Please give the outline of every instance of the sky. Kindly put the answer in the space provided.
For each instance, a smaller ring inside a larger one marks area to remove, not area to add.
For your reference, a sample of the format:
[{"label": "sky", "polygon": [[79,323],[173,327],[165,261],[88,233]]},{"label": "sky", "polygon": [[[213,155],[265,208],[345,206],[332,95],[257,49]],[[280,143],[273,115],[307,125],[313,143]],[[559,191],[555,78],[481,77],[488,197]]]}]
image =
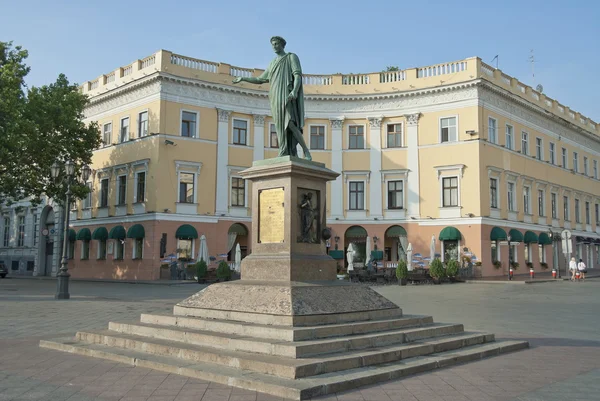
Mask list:
[{"label": "sky", "polygon": [[[274,1],[202,0],[140,1],[134,0],[78,1],[0,0],[0,41],[12,41],[29,51],[28,65],[32,68],[26,84],[38,86],[52,82],[63,72],[71,82],[80,83],[90,80],[163,49],[191,57],[249,68],[266,68],[273,55],[268,39],[276,34],[288,40],[286,50],[299,54],[304,74],[363,73],[380,71],[391,65],[404,69],[454,61],[476,56],[495,66],[494,56],[498,55],[498,69],[535,88],[540,83],[546,95],[600,123],[600,2],[591,0],[556,1],[518,0],[475,1],[469,0],[376,0],[351,2],[334,0]],[[535,61],[533,72],[530,60],[532,48]]]}]

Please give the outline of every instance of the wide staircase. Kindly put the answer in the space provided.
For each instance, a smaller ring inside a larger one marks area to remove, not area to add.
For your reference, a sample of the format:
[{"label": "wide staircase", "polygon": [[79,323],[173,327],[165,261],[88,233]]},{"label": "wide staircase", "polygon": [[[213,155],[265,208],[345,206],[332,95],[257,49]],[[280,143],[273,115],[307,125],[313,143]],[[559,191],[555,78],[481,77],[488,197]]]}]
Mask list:
[{"label": "wide staircase", "polygon": [[401,309],[393,309],[379,314],[375,319],[308,326],[279,326],[185,315],[185,311],[176,307],[173,315],[142,314],[140,322],[130,323],[109,322],[108,330],[78,332],[75,337],[40,342],[40,346],[82,355],[90,356],[253,390],[291,399],[300,400],[466,362],[527,348],[528,341],[495,341],[494,334],[465,331],[462,324],[435,323],[432,317],[403,315]]}]

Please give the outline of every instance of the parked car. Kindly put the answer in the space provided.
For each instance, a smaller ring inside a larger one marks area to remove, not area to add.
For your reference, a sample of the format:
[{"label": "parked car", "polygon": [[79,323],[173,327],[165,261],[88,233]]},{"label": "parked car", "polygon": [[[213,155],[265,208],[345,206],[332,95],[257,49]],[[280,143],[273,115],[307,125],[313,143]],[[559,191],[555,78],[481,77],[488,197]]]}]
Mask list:
[{"label": "parked car", "polygon": [[0,263],[0,276],[1,278],[5,278],[8,273],[8,270],[5,264],[1,262]]}]

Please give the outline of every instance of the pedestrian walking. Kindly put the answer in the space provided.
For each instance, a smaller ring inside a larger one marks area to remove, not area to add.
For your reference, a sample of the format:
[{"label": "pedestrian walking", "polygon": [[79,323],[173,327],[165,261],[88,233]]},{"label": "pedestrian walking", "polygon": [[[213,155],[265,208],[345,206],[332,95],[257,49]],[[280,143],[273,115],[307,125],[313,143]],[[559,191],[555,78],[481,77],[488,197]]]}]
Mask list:
[{"label": "pedestrian walking", "polygon": [[585,280],[585,275],[587,272],[587,268],[585,264],[582,259],[580,259],[578,264],[577,267],[580,274],[582,280]]},{"label": "pedestrian walking", "polygon": [[571,273],[571,281],[575,281],[577,268],[577,263],[575,257],[572,257],[569,264],[569,269]]}]

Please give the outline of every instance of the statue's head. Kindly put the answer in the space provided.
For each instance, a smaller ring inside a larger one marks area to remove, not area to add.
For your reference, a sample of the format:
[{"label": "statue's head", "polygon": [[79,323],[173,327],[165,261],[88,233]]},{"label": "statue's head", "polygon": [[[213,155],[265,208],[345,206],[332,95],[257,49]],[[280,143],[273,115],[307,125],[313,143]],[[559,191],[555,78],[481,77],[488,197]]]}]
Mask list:
[{"label": "statue's head", "polygon": [[273,36],[270,41],[273,47],[273,48],[276,52],[284,49],[286,45],[286,43],[285,39],[279,36]]}]

